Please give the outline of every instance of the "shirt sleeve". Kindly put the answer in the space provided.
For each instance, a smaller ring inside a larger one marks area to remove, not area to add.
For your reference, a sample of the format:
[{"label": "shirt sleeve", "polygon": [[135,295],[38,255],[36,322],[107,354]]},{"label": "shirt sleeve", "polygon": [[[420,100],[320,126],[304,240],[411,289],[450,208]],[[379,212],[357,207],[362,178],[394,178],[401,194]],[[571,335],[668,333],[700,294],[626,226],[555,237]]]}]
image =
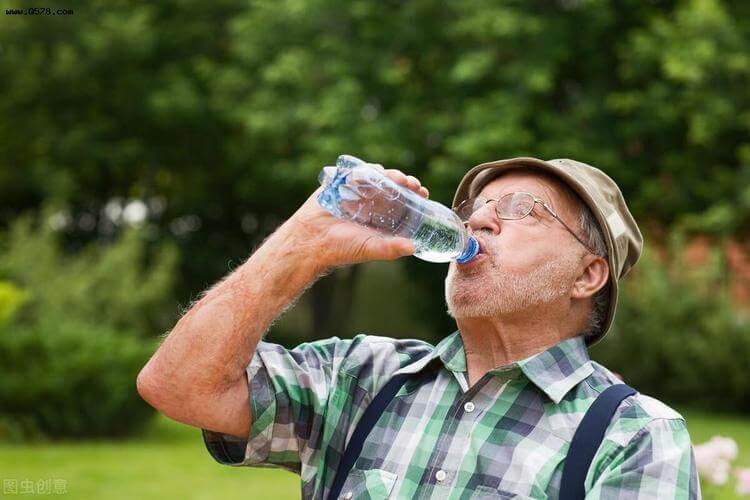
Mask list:
[{"label": "shirt sleeve", "polygon": [[351,424],[364,409],[374,393],[389,379],[391,374],[404,365],[417,350],[430,349],[430,345],[420,341],[390,339],[358,334],[354,339],[331,338],[302,344],[290,350],[276,344],[261,341],[246,371],[252,423],[247,440],[204,429],[203,434],[205,445],[214,459],[223,464],[238,466],[274,466],[301,473],[303,464],[318,464],[332,445],[337,453],[342,453]]},{"label": "shirt sleeve", "polygon": [[277,344],[261,341],[246,371],[252,423],[248,439],[244,439],[204,429],[203,434],[206,447],[215,460],[226,465],[247,466],[268,465],[280,467],[299,473],[301,456],[307,448],[314,447],[320,442],[328,399],[338,370],[351,342],[334,338],[302,344],[291,350]]},{"label": "shirt sleeve", "polygon": [[693,451],[685,422],[681,419],[654,419],[636,433],[625,446],[613,451],[607,458],[603,468],[585,497],[589,499],[615,499],[619,500],[632,499],[700,499],[700,492]]}]

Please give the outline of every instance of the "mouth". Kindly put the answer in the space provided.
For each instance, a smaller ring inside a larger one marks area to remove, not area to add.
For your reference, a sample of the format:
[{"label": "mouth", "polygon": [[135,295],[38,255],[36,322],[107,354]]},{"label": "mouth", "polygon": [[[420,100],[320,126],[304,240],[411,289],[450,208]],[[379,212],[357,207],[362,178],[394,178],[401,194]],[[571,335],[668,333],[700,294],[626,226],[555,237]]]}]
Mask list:
[{"label": "mouth", "polygon": [[462,264],[461,263],[457,263],[458,268],[463,269],[467,269],[471,268],[480,263],[488,258],[488,254],[486,245],[482,238],[478,237],[477,235],[473,235],[477,241],[479,246],[479,250],[477,254],[474,258],[469,261]]},{"label": "mouth", "polygon": [[456,263],[458,269],[463,269],[461,270],[469,269],[477,265],[483,261],[487,259],[487,254],[480,252],[474,258],[467,262],[463,263]]},{"label": "mouth", "polygon": [[477,255],[486,254],[487,252],[485,242],[479,237],[475,235],[474,236],[474,237],[477,241],[479,245],[479,251]]}]

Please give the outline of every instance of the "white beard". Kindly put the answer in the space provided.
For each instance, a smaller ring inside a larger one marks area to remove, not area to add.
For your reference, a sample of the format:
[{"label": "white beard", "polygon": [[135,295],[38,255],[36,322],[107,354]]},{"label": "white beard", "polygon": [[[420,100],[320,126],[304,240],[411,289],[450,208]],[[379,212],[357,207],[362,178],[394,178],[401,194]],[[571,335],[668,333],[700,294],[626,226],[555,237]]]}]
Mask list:
[{"label": "white beard", "polygon": [[487,254],[488,260],[477,268],[466,271],[458,269],[455,263],[451,263],[445,282],[445,293],[448,314],[453,318],[472,317],[496,317],[531,309],[536,306],[552,302],[570,293],[571,288],[576,278],[576,273],[579,257],[571,252],[560,254],[556,260],[551,260],[525,274],[506,269],[496,261],[495,256]]}]

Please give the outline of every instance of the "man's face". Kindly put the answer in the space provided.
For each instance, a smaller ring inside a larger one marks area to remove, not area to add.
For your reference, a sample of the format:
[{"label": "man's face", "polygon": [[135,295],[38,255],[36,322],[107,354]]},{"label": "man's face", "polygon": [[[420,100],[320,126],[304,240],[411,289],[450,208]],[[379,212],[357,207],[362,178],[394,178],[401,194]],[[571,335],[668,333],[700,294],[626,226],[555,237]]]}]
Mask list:
[{"label": "man's face", "polygon": [[[573,284],[582,271],[581,259],[587,252],[579,242],[538,203],[526,218],[518,220],[502,220],[497,217],[494,202],[490,202],[473,214],[469,221],[470,232],[481,240],[485,256],[466,265],[450,264],[445,284],[446,300],[449,314],[454,318],[471,317],[493,317],[530,310],[570,295]],[[531,171],[511,171],[492,181],[483,188],[480,195],[487,199],[497,199],[508,193],[523,191],[542,199],[573,229],[577,229],[576,201],[565,189]]]}]

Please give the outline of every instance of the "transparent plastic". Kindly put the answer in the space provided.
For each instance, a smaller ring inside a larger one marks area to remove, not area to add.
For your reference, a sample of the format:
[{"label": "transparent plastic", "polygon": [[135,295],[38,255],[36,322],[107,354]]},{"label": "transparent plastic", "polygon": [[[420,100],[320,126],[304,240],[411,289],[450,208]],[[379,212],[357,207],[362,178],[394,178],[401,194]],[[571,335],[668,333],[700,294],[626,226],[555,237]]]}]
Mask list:
[{"label": "transparent plastic", "polygon": [[376,168],[357,158],[349,155],[340,155],[334,167],[324,167],[317,178],[324,189],[316,198],[322,207],[336,217],[354,222],[376,230],[385,235],[409,238],[414,242],[416,250],[414,256],[430,262],[448,262],[454,260],[461,263],[468,262],[479,253],[478,241],[468,234],[460,218],[450,209],[439,203],[424,198],[415,192],[397,184]]}]

